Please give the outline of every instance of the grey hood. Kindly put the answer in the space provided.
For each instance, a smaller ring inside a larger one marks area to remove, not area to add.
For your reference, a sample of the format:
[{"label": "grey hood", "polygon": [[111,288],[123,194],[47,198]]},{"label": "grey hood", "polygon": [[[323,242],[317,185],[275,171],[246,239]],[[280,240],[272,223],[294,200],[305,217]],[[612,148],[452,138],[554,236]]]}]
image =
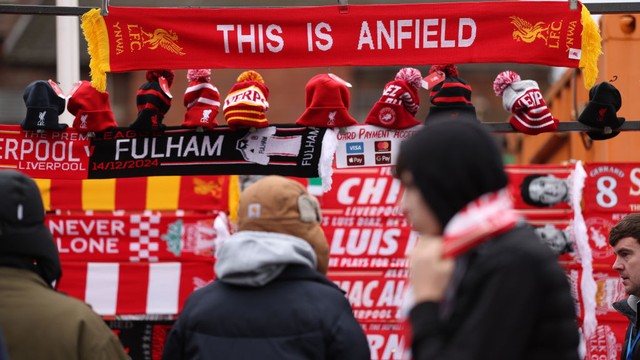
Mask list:
[{"label": "grey hood", "polygon": [[268,283],[278,276],[287,265],[303,265],[316,269],[316,255],[311,245],[301,238],[278,233],[253,231],[241,231],[234,234],[220,245],[216,253],[217,258],[215,268],[217,279],[226,283],[245,286],[262,286]]}]

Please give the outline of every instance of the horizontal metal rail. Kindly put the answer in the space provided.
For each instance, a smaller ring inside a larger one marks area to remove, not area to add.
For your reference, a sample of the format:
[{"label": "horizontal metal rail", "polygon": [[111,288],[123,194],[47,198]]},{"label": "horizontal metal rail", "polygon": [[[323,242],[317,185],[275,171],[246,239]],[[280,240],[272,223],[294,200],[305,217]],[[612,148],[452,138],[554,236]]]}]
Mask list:
[{"label": "horizontal metal rail", "polygon": [[[98,7],[71,7],[48,5],[24,5],[0,4],[0,14],[18,14],[68,16],[80,16],[92,9]],[[584,4],[592,14],[611,14],[634,13],[640,13],[640,3],[612,3],[604,2],[602,3],[588,3]],[[189,8],[207,8],[201,7],[189,6]]]},{"label": "horizontal metal rail", "polygon": [[[559,122],[558,128],[555,132],[575,132],[598,131],[603,131],[600,129],[593,128],[578,122]],[[498,133],[518,132],[508,122],[504,123],[490,123],[486,122],[482,124],[491,131]],[[627,121],[619,128],[614,131],[636,131],[640,130],[640,120],[635,120],[631,121]]]},{"label": "horizontal metal rail", "polygon": [[636,13],[640,13],[640,3],[629,3],[604,2],[600,3],[586,3],[584,4],[587,8],[591,14],[617,14]]},{"label": "horizontal metal rail", "polygon": [[0,5],[0,13],[9,14],[38,15],[72,16],[80,16],[94,8],[92,7],[77,7],[37,5],[4,5]]}]

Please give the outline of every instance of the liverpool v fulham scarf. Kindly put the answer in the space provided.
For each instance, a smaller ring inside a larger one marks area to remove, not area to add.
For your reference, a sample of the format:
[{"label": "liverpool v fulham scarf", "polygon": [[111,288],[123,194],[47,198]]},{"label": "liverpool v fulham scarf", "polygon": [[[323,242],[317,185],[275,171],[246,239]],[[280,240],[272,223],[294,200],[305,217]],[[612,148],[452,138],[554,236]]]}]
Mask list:
[{"label": "liverpool v fulham scarf", "polygon": [[427,4],[399,4],[272,8],[156,8],[110,7],[108,16],[102,16],[97,8],[82,15],[82,27],[87,40],[93,85],[100,91],[106,90],[106,73],[154,69],[222,68],[273,68],[339,66],[382,66],[415,64],[464,63],[496,63],[505,62],[549,65],[584,69],[586,89],[594,84],[597,74],[597,59],[601,51],[599,31],[586,8],[581,3],[578,10],[571,10],[567,1],[504,1]]},{"label": "liverpool v fulham scarf", "polygon": [[336,146],[336,134],[332,129],[283,125],[274,125],[254,131],[244,130],[233,131],[227,125],[203,132],[179,127],[169,127],[164,131],[149,133],[138,133],[128,128],[117,128],[102,132],[91,138],[71,128],[57,132],[37,133],[23,130],[17,125],[0,125],[0,145],[7,144],[0,168],[17,169],[35,178],[46,179],[104,179],[159,176],[192,175],[276,175],[302,177],[322,177],[323,191],[329,191],[331,184],[332,162]]}]

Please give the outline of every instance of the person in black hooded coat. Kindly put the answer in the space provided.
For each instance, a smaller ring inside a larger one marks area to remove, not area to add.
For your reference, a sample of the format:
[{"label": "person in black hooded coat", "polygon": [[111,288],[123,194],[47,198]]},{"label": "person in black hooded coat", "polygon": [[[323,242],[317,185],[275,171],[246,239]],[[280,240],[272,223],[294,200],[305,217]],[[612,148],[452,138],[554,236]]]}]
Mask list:
[{"label": "person in black hooded coat", "polygon": [[216,250],[216,281],[194,292],[189,298],[168,336],[163,352],[162,360],[225,359],[230,360],[369,360],[371,356],[365,333],[355,318],[345,293],[325,276],[328,269],[329,247],[322,227],[319,203],[299,182],[281,176],[271,175],[258,180],[241,193],[238,206],[238,231],[220,243]]},{"label": "person in black hooded coat", "polygon": [[497,144],[474,116],[457,112],[442,112],[430,117],[423,128],[402,144],[395,173],[406,187],[401,208],[421,237],[410,256],[412,293],[409,297],[409,316],[412,332],[411,348],[413,359],[459,359],[463,360],[484,359],[498,360],[503,359],[578,360],[579,332],[575,319],[576,313],[568,282],[554,255],[516,214],[507,190],[507,178]]}]

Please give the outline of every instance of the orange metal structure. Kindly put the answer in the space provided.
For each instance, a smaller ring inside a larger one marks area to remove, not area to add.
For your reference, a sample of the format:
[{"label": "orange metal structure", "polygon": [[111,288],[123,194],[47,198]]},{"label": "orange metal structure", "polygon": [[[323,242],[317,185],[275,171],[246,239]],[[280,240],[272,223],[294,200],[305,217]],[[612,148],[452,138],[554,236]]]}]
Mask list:
[{"label": "orange metal structure", "polygon": [[[514,133],[507,135],[507,151],[513,153],[515,164],[558,164],[572,160],[581,160],[585,162],[640,162],[640,132],[632,131],[623,131],[616,137],[602,141],[591,141],[586,134],[577,132],[565,133],[545,133],[534,136]],[[600,19],[603,53],[599,60],[599,75],[597,83],[609,80],[620,91],[622,98],[622,106],[617,115],[628,120],[640,120],[640,66],[637,61],[640,57],[640,14],[625,14],[621,15],[604,15]],[[588,89],[585,89],[581,75],[578,70],[569,69],[548,91],[545,98],[553,114],[562,121],[575,121],[588,102]]]}]

